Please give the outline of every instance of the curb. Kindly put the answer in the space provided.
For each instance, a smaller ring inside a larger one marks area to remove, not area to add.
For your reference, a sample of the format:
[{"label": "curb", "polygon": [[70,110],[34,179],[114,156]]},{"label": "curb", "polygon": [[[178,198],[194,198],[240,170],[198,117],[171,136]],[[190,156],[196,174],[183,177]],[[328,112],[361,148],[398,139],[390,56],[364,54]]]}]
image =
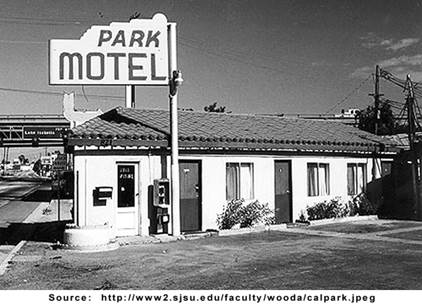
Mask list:
[{"label": "curb", "polygon": [[9,263],[18,252],[26,243],[26,242],[24,239],[17,244],[7,256],[0,265],[0,276],[4,274],[6,271],[9,264]]},{"label": "curb", "polygon": [[310,221],[310,226],[316,226],[320,225],[331,224],[349,222],[359,221],[370,220],[378,220],[378,216],[376,215],[368,215],[366,216],[353,216],[349,217],[333,218],[328,219],[314,220]]},{"label": "curb", "polygon": [[233,229],[221,230],[218,233],[219,236],[242,235],[240,234],[257,233],[267,231],[278,231],[283,230],[283,231],[287,229],[287,225],[285,224],[280,224],[276,225],[272,225],[268,226],[262,225],[254,227],[246,228]]},{"label": "curb", "polygon": [[93,246],[72,246],[64,245],[60,247],[60,249],[70,251],[84,253],[104,252],[109,251],[115,250],[119,248],[120,248],[120,244],[116,242],[111,242],[111,243],[103,245]]},{"label": "curb", "polygon": [[296,225],[308,227],[306,226],[314,226],[330,224],[349,222],[369,220],[378,220],[378,215],[369,215],[367,216],[357,216],[349,217],[335,218],[316,220],[310,221],[310,225],[306,225],[299,223],[294,223],[278,224],[267,226],[262,226],[264,225],[248,228],[242,228],[234,229],[220,230],[218,234],[220,236],[225,236],[245,234],[252,233],[256,233],[266,231],[288,231],[292,228],[297,228]]}]

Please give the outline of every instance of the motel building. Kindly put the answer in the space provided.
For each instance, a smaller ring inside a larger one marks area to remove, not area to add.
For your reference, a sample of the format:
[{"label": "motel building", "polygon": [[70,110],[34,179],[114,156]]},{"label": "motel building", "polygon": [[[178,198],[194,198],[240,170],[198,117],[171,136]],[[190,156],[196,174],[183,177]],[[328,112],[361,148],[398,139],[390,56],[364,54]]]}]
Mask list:
[{"label": "motel building", "polygon": [[188,233],[217,228],[217,215],[221,213],[225,204],[232,199],[244,199],[246,203],[255,200],[267,204],[274,210],[277,224],[294,222],[308,205],[340,196],[345,198],[359,194],[370,181],[381,176],[381,168],[390,163],[397,152],[386,140],[348,125],[333,122],[271,116],[179,111],[178,115],[179,123],[178,141],[179,145],[180,212],[180,227],[174,227],[170,194],[171,160],[170,119],[168,110],[152,110],[117,107],[72,129],[67,140],[67,147],[73,154],[75,181],[75,196],[74,217],[75,225],[80,228],[105,227],[109,230],[109,237],[139,235]]},{"label": "motel building", "polygon": [[[73,153],[75,187],[74,226],[65,231],[65,244],[83,246],[104,244],[116,236],[147,235],[160,233],[178,236],[182,233],[198,232],[217,228],[217,218],[228,201],[242,198],[246,203],[257,200],[274,210],[277,223],[295,222],[307,205],[337,197],[353,196],[363,191],[367,183],[380,176],[382,165],[392,160],[396,153],[386,140],[349,126],[333,122],[269,116],[221,114],[177,110],[177,89],[183,80],[177,66],[177,44],[176,23],[168,21],[165,15],[158,13],[150,19],[133,19],[128,22],[113,22],[108,25],[93,25],[78,39],[50,39],[49,44],[49,85],[118,85],[126,87],[126,108],[115,108],[73,128],[67,139],[67,150]],[[169,88],[169,110],[143,110],[135,108],[134,86],[160,86]]]}]

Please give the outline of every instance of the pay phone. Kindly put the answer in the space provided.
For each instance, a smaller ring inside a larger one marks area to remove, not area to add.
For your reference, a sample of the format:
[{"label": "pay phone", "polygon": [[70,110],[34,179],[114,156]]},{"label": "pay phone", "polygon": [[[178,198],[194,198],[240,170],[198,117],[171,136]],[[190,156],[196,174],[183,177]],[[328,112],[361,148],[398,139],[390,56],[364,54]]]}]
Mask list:
[{"label": "pay phone", "polygon": [[160,179],[155,179],[153,186],[153,205],[155,210],[156,220],[156,233],[168,233],[168,225],[170,218],[169,219],[168,209],[170,206],[170,186],[168,178],[162,178]]},{"label": "pay phone", "polygon": [[169,192],[169,180],[165,178],[160,178],[162,179],[155,179],[154,182],[154,196],[153,200],[154,206],[162,208],[168,208],[170,203]]}]

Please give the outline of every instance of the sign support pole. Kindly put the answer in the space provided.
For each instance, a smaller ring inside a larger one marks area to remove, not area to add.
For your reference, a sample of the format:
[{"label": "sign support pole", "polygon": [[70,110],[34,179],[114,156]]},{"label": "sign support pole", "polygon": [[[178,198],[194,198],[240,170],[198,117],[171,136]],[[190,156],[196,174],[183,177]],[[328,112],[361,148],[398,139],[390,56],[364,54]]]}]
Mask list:
[{"label": "sign support pole", "polygon": [[58,177],[57,175],[58,181],[57,179],[58,184],[57,193],[57,205],[58,221],[60,222],[60,193],[61,186],[60,183],[61,183],[60,176],[60,172],[58,172]]},{"label": "sign support pole", "polygon": [[125,88],[126,106],[126,108],[135,108],[135,86],[133,85],[126,85]]},{"label": "sign support pole", "polygon": [[171,198],[172,206],[171,204],[172,216],[171,220],[172,224],[172,232],[173,236],[180,236],[181,232],[180,221],[180,210],[179,167],[178,138],[178,115],[177,111],[178,107],[177,89],[173,89],[175,84],[173,75],[177,70],[177,64],[176,23],[169,23],[168,26],[169,48],[169,70],[170,92],[169,98],[170,104],[170,115],[171,137],[171,194],[172,200]]}]

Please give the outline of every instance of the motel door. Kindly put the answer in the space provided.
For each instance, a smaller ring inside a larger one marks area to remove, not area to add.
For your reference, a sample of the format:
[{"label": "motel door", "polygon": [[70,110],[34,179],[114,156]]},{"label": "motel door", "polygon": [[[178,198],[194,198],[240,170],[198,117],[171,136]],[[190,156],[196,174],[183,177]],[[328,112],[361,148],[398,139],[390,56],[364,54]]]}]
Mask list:
[{"label": "motel door", "polygon": [[288,222],[292,222],[292,206],[291,183],[291,161],[275,161],[275,214],[276,224],[284,223]]},{"label": "motel door", "polygon": [[138,234],[137,200],[136,189],[135,185],[137,185],[137,174],[136,165],[132,164],[117,164],[117,212],[116,223],[117,233],[119,236],[136,235]]},{"label": "motel door", "polygon": [[180,214],[181,230],[182,232],[197,231],[201,231],[201,184],[200,173],[201,175],[200,161],[180,161],[179,164],[180,188]]}]

